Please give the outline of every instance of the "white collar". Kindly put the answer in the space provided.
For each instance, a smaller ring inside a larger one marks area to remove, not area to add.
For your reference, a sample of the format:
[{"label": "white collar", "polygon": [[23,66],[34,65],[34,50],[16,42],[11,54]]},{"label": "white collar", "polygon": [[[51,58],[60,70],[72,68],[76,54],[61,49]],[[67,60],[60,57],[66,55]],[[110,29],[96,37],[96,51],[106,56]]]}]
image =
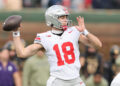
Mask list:
[{"label": "white collar", "polygon": [[61,34],[65,31],[60,30],[56,30],[52,29],[51,32],[55,34]]}]

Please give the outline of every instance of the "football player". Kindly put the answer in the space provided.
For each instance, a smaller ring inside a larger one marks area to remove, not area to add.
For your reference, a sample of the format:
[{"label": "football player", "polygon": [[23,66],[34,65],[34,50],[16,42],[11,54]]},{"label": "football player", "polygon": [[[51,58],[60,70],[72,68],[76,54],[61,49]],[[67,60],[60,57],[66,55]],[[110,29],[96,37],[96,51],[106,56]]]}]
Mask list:
[{"label": "football player", "polygon": [[47,82],[47,86],[85,86],[84,82],[81,79],[79,73],[81,65],[80,66],[79,58],[80,54],[79,47],[79,42],[82,42],[83,44],[98,48],[102,46],[102,44],[100,40],[94,35],[92,33],[88,32],[86,28],[85,29],[84,18],[82,17],[78,17],[77,16],[78,26],[70,26],[71,24],[71,20],[69,20],[69,14],[68,9],[60,5],[53,5],[46,10],[45,16],[46,20],[46,24],[51,27],[51,30],[48,31],[43,33],[38,33],[34,41],[34,43],[26,47],[23,46],[20,40],[20,29],[18,29],[15,31],[13,31],[13,38],[17,53],[18,56],[23,58],[28,57],[35,54],[40,50],[45,49],[45,54],[47,55],[49,64],[50,64],[50,77]]}]

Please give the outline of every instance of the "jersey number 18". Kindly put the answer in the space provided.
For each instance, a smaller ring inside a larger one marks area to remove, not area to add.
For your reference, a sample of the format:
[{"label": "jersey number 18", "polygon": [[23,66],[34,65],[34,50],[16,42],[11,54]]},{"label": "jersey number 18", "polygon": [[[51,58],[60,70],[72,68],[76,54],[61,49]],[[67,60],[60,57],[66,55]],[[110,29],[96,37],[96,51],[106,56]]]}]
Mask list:
[{"label": "jersey number 18", "polygon": [[[66,63],[70,64],[74,63],[75,59],[74,48],[72,43],[70,42],[66,42],[62,44],[61,49],[62,47],[62,51],[64,54],[64,58]],[[53,48],[56,54],[58,60],[57,65],[60,66],[64,65],[64,60],[62,60],[60,52],[58,45],[59,44],[55,44]],[[72,56],[71,57],[71,59],[68,58],[68,55]],[[69,50],[67,50],[67,47],[69,47]]]}]

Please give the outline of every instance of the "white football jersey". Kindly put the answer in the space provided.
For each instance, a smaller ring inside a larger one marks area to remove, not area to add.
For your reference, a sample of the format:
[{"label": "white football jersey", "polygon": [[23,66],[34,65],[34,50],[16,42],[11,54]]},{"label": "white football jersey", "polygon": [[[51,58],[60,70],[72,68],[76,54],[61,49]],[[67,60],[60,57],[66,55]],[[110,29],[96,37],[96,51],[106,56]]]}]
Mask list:
[{"label": "white football jersey", "polygon": [[112,81],[110,86],[120,86],[120,73],[118,74],[117,75],[113,80],[114,81]]},{"label": "white football jersey", "polygon": [[42,44],[46,51],[46,54],[48,58],[48,61],[50,65],[50,75],[54,76],[61,79],[68,80],[73,79],[79,77],[79,73],[81,65],[80,66],[79,58],[80,54],[79,49],[79,45],[78,41],[81,33],[74,27],[72,27],[68,28],[68,29],[64,31],[64,33],[60,36],[54,34],[50,31],[43,33],[37,34],[37,38],[36,36],[34,43]]}]

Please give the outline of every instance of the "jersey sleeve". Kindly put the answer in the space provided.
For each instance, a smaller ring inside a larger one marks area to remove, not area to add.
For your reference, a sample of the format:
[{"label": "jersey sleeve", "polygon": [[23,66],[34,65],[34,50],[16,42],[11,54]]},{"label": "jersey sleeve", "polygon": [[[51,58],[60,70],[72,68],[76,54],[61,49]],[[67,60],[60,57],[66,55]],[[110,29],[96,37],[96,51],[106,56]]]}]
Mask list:
[{"label": "jersey sleeve", "polygon": [[37,34],[36,38],[34,40],[35,45],[36,44],[40,44],[46,49],[47,44],[46,43],[44,34]]},{"label": "jersey sleeve", "polygon": [[42,44],[41,35],[39,34],[38,33],[35,39],[34,38],[34,43],[41,44]]}]

